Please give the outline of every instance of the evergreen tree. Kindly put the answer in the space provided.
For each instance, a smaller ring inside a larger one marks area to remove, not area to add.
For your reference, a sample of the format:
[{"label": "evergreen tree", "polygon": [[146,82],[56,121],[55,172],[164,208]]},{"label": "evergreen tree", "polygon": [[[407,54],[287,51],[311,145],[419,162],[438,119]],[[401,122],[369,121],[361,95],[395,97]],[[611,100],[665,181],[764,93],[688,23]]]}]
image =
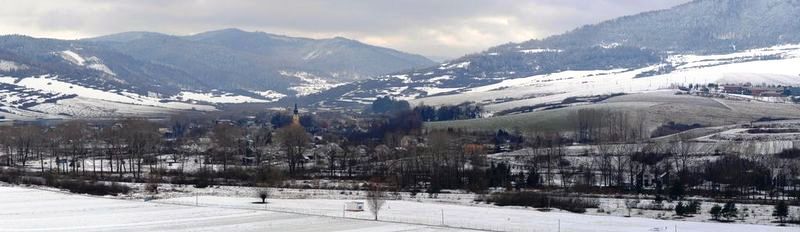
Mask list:
[{"label": "evergreen tree", "polygon": [[701,206],[701,202],[696,200],[692,201],[691,201],[687,207],[685,209],[685,213],[688,214],[698,214],[696,213],[700,212]]},{"label": "evergreen tree", "polygon": [[772,215],[778,218],[781,223],[783,223],[785,219],[788,215],[788,210],[789,212],[788,205],[783,201],[779,201],[778,204],[776,204]]},{"label": "evergreen tree", "polygon": [[726,218],[727,220],[731,220],[731,218],[736,218],[738,215],[738,210],[733,202],[727,202],[722,209],[722,216]]},{"label": "evergreen tree", "polygon": [[709,212],[714,220],[719,220],[720,217],[722,212],[722,207],[717,204],[715,204],[710,210]]},{"label": "evergreen tree", "polygon": [[683,199],[684,194],[685,196],[685,191],[684,184],[680,177],[676,179],[671,186],[669,191],[669,195],[670,199],[677,200]]},{"label": "evergreen tree", "polygon": [[676,206],[675,207],[675,211],[676,215],[682,216],[686,214],[685,208],[683,202],[678,202]]}]

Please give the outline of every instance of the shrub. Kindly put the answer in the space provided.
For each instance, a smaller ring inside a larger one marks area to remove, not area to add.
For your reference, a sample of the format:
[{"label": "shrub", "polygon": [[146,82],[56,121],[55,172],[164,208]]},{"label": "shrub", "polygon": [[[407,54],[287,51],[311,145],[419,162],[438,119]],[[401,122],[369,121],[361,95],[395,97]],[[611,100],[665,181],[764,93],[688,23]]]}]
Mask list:
[{"label": "shrub", "polygon": [[788,206],[785,201],[779,201],[778,204],[775,205],[772,216],[774,216],[778,218],[781,223],[783,223],[788,215]]},{"label": "shrub", "polygon": [[736,218],[738,215],[738,210],[734,203],[732,202],[727,202],[723,207],[721,212],[722,216],[726,218],[727,220],[731,220],[731,218]]},{"label": "shrub", "polygon": [[700,124],[694,124],[690,125],[677,123],[673,122],[670,122],[660,126],[653,131],[651,135],[651,138],[661,137],[664,136],[678,133],[686,131],[704,127]]},{"label": "shrub", "polygon": [[0,174],[0,181],[16,184],[19,182],[19,178],[21,175],[20,171],[19,171],[15,169],[1,169]]},{"label": "shrub", "polygon": [[131,189],[127,186],[114,183],[107,185],[102,183],[96,182],[90,182],[79,180],[59,180],[53,183],[53,187],[65,189],[73,193],[96,195],[100,196],[111,195],[115,196],[119,194],[127,194]]},{"label": "shrub", "polygon": [[540,208],[552,207],[577,213],[585,213],[587,208],[599,208],[599,201],[591,199],[573,197],[553,196],[549,196],[545,194],[533,192],[515,192],[513,193],[496,193],[491,195],[487,200],[487,202],[492,202],[496,205],[501,206],[524,206]]},{"label": "shrub", "polygon": [[267,188],[262,188],[257,191],[257,197],[261,199],[261,203],[266,203],[266,200],[271,194],[270,190]]},{"label": "shrub", "polygon": [[690,215],[699,213],[701,209],[701,202],[696,200],[693,200],[684,208],[686,214]]},{"label": "shrub", "polygon": [[161,179],[159,175],[157,174],[151,173],[148,178],[147,182],[145,186],[145,190],[150,193],[154,194],[158,194],[158,190]]},{"label": "shrub", "polygon": [[715,204],[710,210],[709,212],[714,220],[719,220],[720,217],[722,212],[722,207],[717,204]]},{"label": "shrub", "polygon": [[210,179],[212,175],[211,170],[210,170],[206,168],[200,168],[195,174],[194,188],[205,188],[209,186],[210,184]]},{"label": "shrub", "polygon": [[680,215],[681,216],[685,215],[685,208],[683,202],[678,202],[674,208],[676,215]]}]

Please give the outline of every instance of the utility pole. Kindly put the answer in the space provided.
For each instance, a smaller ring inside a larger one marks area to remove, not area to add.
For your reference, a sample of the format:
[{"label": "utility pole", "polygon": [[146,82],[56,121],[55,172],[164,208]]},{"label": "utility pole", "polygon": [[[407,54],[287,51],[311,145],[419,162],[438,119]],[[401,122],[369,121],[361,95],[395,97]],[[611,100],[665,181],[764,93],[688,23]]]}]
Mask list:
[{"label": "utility pole", "polygon": [[445,210],[441,209],[441,221],[442,225],[445,225],[444,215],[444,211]]}]

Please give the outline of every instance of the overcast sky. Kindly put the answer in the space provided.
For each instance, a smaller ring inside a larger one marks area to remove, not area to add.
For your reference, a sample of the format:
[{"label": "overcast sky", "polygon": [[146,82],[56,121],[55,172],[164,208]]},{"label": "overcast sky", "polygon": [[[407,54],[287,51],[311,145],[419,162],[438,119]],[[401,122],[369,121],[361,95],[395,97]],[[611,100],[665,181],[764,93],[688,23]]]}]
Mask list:
[{"label": "overcast sky", "polygon": [[128,31],[150,31],[182,35],[233,27],[251,31],[261,31],[292,36],[319,38],[339,36],[355,39],[374,45],[383,46],[433,57],[456,57],[508,42],[519,42],[561,33],[585,24],[593,24],[604,20],[645,11],[668,8],[690,0],[215,0],[0,0],[0,34],[22,34],[40,37],[75,39]]}]

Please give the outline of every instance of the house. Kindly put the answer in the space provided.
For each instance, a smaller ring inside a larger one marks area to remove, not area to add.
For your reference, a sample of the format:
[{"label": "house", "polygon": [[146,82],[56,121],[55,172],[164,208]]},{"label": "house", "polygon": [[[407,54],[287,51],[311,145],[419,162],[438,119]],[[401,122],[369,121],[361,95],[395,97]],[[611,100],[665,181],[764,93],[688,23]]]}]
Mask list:
[{"label": "house", "polygon": [[800,96],[800,87],[785,87],[783,93],[787,96]]},{"label": "house", "polygon": [[726,85],[722,87],[722,92],[726,93],[735,94],[747,94],[750,92],[749,91],[746,87],[742,86],[734,85]]},{"label": "house", "polygon": [[778,88],[750,88],[750,93],[752,96],[763,97],[781,96],[783,90]]}]

